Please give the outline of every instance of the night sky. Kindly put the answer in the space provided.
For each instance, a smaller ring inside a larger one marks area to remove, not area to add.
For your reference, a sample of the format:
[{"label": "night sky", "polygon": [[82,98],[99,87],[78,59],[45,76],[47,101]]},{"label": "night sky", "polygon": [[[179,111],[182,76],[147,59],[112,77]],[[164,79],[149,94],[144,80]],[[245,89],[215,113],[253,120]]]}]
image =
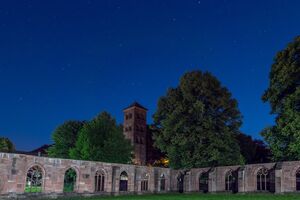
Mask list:
[{"label": "night sky", "polygon": [[149,109],[148,122],[152,122],[151,117],[156,108],[158,98],[166,93],[167,88],[176,86],[183,73],[196,69],[212,72],[232,93],[239,103],[239,108],[243,115],[242,131],[260,139],[259,133],[265,127],[273,123],[269,105],[262,102],[261,97],[268,84],[268,74],[275,54],[296,36],[300,34],[300,0],[253,0],[249,1],[227,0],[106,0],[64,0],[35,1],[13,0],[2,0],[0,6],[0,135],[8,137],[15,143],[18,150],[31,150],[42,145],[51,143],[51,132],[67,119],[89,120],[102,111],[106,110],[116,118],[118,123],[122,123],[123,119],[122,109],[136,100]]}]

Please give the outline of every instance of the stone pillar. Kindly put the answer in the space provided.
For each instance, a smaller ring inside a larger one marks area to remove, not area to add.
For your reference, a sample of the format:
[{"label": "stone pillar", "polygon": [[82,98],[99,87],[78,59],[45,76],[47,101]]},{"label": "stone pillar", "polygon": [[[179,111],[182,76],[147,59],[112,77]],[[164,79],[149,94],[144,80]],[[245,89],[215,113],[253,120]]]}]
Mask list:
[{"label": "stone pillar", "polygon": [[272,171],[271,175],[272,175],[274,176],[269,178],[271,179],[269,180],[272,180],[272,177],[273,179],[273,181],[271,181],[271,182],[271,186],[273,183],[273,191],[271,192],[277,193],[281,193],[283,192],[281,187],[282,187],[281,181],[282,179],[282,162],[277,162],[279,163],[276,163]]},{"label": "stone pillar", "polygon": [[275,169],[275,193],[281,193],[285,191],[282,191],[282,186],[281,182],[282,178],[282,169]]},{"label": "stone pillar", "polygon": [[[136,180],[136,166],[131,166],[133,167],[129,167],[127,168],[128,174],[128,191],[126,191],[130,193],[134,193],[136,192],[135,189],[137,183]],[[139,185],[138,186],[139,188]]]},{"label": "stone pillar", "polygon": [[149,192],[153,192],[152,193],[156,191],[156,184],[157,180],[156,182],[157,179],[155,175],[155,171],[154,168],[150,168],[149,173],[150,171],[150,180],[148,180],[149,182],[148,188]]},{"label": "stone pillar", "polygon": [[216,193],[217,189],[217,181],[216,170],[217,172],[216,168],[213,168],[209,173],[209,181],[208,179],[209,183],[208,188],[209,192],[214,193]]},{"label": "stone pillar", "polygon": [[[11,164],[11,168],[9,169],[8,167],[8,174],[7,172],[8,177],[7,184],[7,193],[22,193],[24,192],[25,184],[25,179],[22,177],[25,176],[26,172],[22,172],[22,170],[18,170],[17,162],[17,158],[9,154],[4,154],[4,158],[6,158],[12,163],[7,162],[8,165]],[[21,181],[18,181],[18,179],[21,179]],[[25,170],[24,168],[23,170]]]},{"label": "stone pillar", "polygon": [[246,168],[242,167],[238,170],[238,192],[240,193],[244,193],[245,191],[245,169]]},{"label": "stone pillar", "polygon": [[184,192],[187,193],[188,193],[192,191],[191,188],[192,190],[191,175],[191,171],[187,171],[189,172],[185,172],[184,181]]},{"label": "stone pillar", "polygon": [[120,167],[114,166],[112,168],[112,185],[111,185],[112,187],[111,192],[112,190],[112,194],[117,195],[119,194],[119,182],[120,176],[119,178],[120,171]]}]

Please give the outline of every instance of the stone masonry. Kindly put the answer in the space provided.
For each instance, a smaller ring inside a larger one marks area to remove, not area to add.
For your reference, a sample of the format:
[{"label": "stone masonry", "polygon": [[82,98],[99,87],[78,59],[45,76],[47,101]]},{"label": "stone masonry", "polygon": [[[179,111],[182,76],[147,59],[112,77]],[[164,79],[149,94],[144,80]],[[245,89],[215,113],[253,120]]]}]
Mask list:
[{"label": "stone masonry", "polygon": [[[156,193],[173,192],[203,192],[201,187],[207,188],[207,192],[215,193],[220,192],[237,192],[241,193],[254,192],[272,192],[276,193],[297,192],[300,186],[299,177],[300,161],[276,163],[256,164],[241,166],[229,166],[210,168],[200,168],[188,170],[176,170],[165,168],[109,163],[62,159],[32,156],[19,154],[0,153],[0,197],[27,197],[32,194],[25,193],[25,189],[27,172],[31,167],[38,166],[42,172],[42,191],[38,193],[41,196],[58,196],[63,195],[64,180],[65,172],[71,168],[76,171],[77,177],[73,194],[82,195],[107,195],[130,194]],[[99,170],[104,171],[104,190],[100,192],[95,192],[95,172]],[[120,192],[120,175],[124,172],[128,175],[127,184],[128,184],[127,191]],[[200,182],[201,176],[206,173],[207,175],[207,180],[203,180],[201,186]],[[261,172],[267,173],[261,177]],[[143,183],[144,187],[140,187]]]}]

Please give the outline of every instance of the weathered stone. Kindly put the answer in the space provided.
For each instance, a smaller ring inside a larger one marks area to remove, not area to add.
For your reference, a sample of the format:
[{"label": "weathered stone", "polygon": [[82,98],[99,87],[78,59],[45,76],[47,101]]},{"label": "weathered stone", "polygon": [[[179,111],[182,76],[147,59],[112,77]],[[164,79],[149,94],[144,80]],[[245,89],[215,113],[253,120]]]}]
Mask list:
[{"label": "weathered stone", "polygon": [[[255,192],[259,189],[258,184],[263,185],[261,190],[267,192],[285,193],[297,191],[296,175],[299,171],[300,167],[300,161],[274,163],[256,164],[241,166],[229,166],[209,168],[200,168],[188,170],[175,170],[166,168],[162,168],[121,164],[117,164],[98,162],[48,158],[17,154],[0,153],[0,193],[1,197],[20,198],[28,199],[47,196],[54,198],[63,195],[109,195],[132,194],[178,192],[181,186],[184,192],[200,192],[200,176],[204,173],[208,173],[207,184],[208,192],[214,193],[217,192]],[[34,166],[38,166],[42,172],[42,192],[37,194],[31,194],[25,193],[27,170]],[[63,193],[64,181],[65,172],[72,167],[77,173],[76,183],[74,193]],[[95,191],[95,175],[98,170],[103,171],[104,181],[104,191]],[[120,176],[123,171],[128,175],[127,187],[127,191],[120,192]],[[258,174],[263,168],[267,174],[266,180],[270,180],[266,184],[258,181]],[[165,182],[160,182],[162,176]],[[164,183],[164,187],[160,186]]]}]

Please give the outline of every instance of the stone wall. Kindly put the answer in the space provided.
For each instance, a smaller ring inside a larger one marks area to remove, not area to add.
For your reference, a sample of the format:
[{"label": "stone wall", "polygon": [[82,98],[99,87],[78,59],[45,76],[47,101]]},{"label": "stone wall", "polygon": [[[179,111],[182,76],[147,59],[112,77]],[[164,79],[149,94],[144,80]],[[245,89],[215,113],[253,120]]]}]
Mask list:
[{"label": "stone wall", "polygon": [[[133,193],[134,194],[151,193],[178,192],[181,183],[183,192],[199,192],[199,177],[204,173],[208,174],[207,184],[208,192],[214,193],[219,192],[258,192],[258,184],[264,185],[264,182],[258,183],[258,175],[263,168],[267,172],[269,181],[261,192],[273,192],[277,193],[292,192],[296,192],[296,175],[300,167],[300,161],[276,163],[256,164],[241,166],[229,166],[210,168],[200,168],[188,170],[175,170],[164,168],[119,164],[97,162],[62,159],[40,157],[18,154],[0,153],[0,193],[2,197],[7,196],[21,196],[25,194],[25,189],[27,173],[28,169],[34,166],[38,166],[42,171],[42,193],[39,195],[56,195],[63,194],[64,180],[65,172],[70,168],[74,169],[77,174],[76,184],[74,190],[74,194],[103,195],[101,194],[113,195]],[[104,191],[99,192],[95,192],[95,175],[98,170],[103,171],[105,179],[104,184]],[[120,192],[120,174],[125,171],[128,176],[128,190],[124,192]],[[142,191],[141,183],[146,180],[147,182],[147,188]],[[161,181],[164,176],[165,187],[161,187],[162,181]]]}]

